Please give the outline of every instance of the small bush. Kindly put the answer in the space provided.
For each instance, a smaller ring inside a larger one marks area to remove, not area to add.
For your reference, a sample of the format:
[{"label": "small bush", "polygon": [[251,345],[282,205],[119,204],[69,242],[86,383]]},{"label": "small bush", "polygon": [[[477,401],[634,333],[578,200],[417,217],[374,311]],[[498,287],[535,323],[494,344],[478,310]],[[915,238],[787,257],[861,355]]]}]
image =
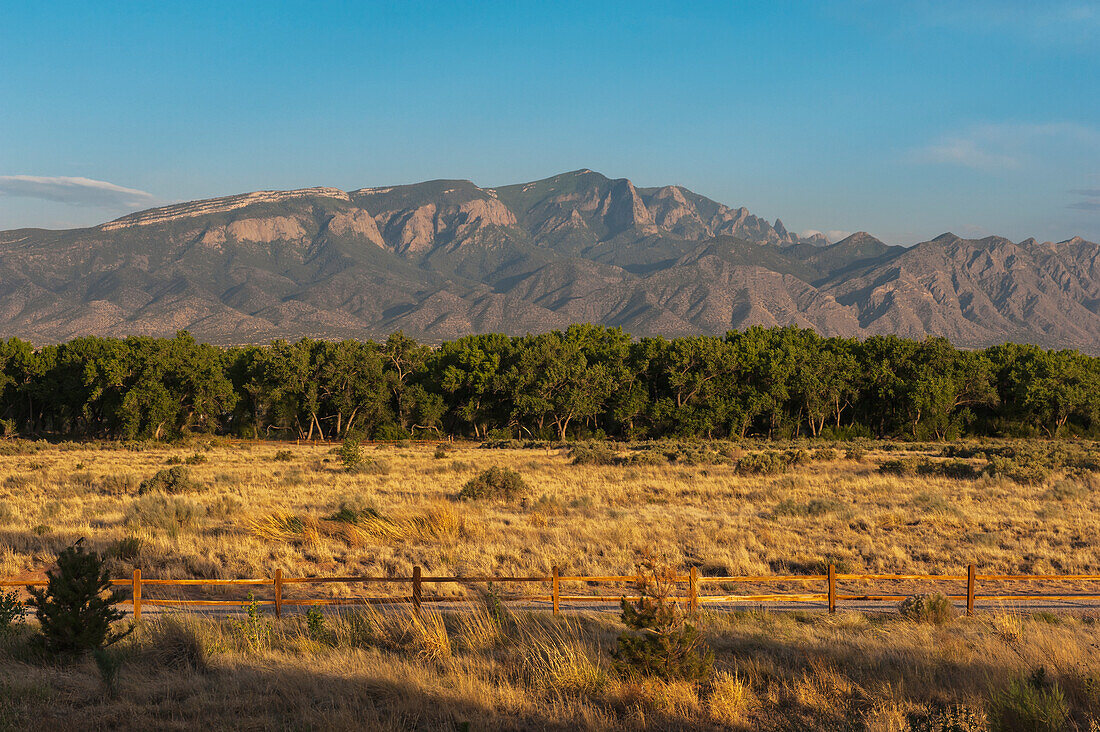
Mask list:
[{"label": "small bush", "polygon": [[910,712],[906,715],[907,729],[911,732],[988,732],[988,727],[986,716],[980,709],[976,710],[963,705],[953,704],[934,703],[927,708]]},{"label": "small bush", "polygon": [[178,466],[159,471],[153,476],[143,481],[138,488],[138,494],[143,495],[154,492],[160,492],[168,494],[180,494],[198,490],[201,485],[192,479],[190,472],[187,467]]},{"label": "small bush", "polygon": [[278,450],[273,457],[273,461],[278,462],[291,462],[294,458],[293,452],[287,448],[282,450]]},{"label": "small bush", "polygon": [[736,463],[736,473],[750,475],[768,475],[786,472],[791,464],[784,454],[777,451],[769,450],[764,452],[745,455]]},{"label": "small bush", "polygon": [[1088,489],[1080,483],[1076,481],[1068,479],[1057,480],[1044,494],[1043,497],[1050,500],[1062,501],[1078,499],[1085,497],[1088,493]]},{"label": "small bush", "polygon": [[145,543],[142,538],[135,536],[129,536],[116,541],[110,548],[107,553],[125,563],[135,563],[140,556]]},{"label": "small bush", "polygon": [[814,517],[818,517],[844,509],[844,504],[832,498],[814,498],[805,503],[800,503],[787,498],[778,504],[773,511],[773,516]]},{"label": "small bush", "polygon": [[24,621],[26,609],[24,603],[20,599],[17,592],[13,591],[9,593],[0,592],[0,632],[5,632],[11,629],[13,625]]},{"label": "small bush", "polygon": [[853,446],[846,449],[845,454],[845,459],[857,462],[862,462],[866,456],[866,451],[864,448],[857,446]]},{"label": "small bush", "polygon": [[132,501],[125,514],[125,524],[133,526],[141,526],[171,530],[189,527],[196,523],[202,515],[200,508],[187,499],[154,494],[140,497]]},{"label": "small bush", "polygon": [[520,474],[516,471],[498,466],[495,466],[481,472],[465,484],[457,496],[462,499],[481,499],[494,498],[511,499],[527,493],[528,487]]},{"label": "small bush", "polygon": [[993,691],[989,699],[988,714],[990,729],[994,732],[1016,732],[1022,730],[1038,732],[1057,732],[1067,728],[1069,721],[1069,713],[1065,695],[1057,684],[1047,680],[1044,668],[1040,668],[1026,679],[1016,679],[1005,689]]},{"label": "small bush", "polygon": [[56,568],[47,572],[47,588],[29,588],[31,602],[40,625],[39,641],[49,653],[57,655],[77,655],[109,646],[129,634],[129,630],[121,633],[113,631],[112,625],[124,616],[113,606],[122,599],[121,593],[112,590],[109,574],[97,552],[85,550],[81,540],[64,550],[58,556]]},{"label": "small bush", "polygon": [[139,483],[134,475],[127,473],[112,473],[102,477],[99,482],[99,491],[106,495],[128,495],[134,493],[139,487]]},{"label": "small bush", "polygon": [[188,465],[198,465],[205,464],[208,460],[207,456],[201,453],[196,453],[186,458],[184,462]]},{"label": "small bush", "polygon": [[329,632],[325,625],[325,618],[322,612],[316,608],[310,608],[307,612],[305,617],[306,623],[306,631],[308,636],[315,641],[325,641],[329,636]]},{"label": "small bush", "polygon": [[388,475],[390,471],[390,466],[388,462],[381,460],[365,458],[352,467],[345,468],[347,473],[359,475]]},{"label": "small bush", "polygon": [[1039,485],[1046,481],[1051,475],[1051,470],[1036,459],[1020,459],[998,455],[990,455],[985,472],[992,476],[1002,476],[1021,485]]},{"label": "small bush", "polygon": [[792,450],[788,450],[783,453],[783,457],[790,466],[797,466],[806,465],[812,462],[813,458],[813,454],[809,451],[804,449],[796,449]]},{"label": "small bush", "polygon": [[587,445],[580,444],[573,447],[570,452],[573,465],[586,465],[609,466],[617,464],[617,455],[603,443],[595,443]]},{"label": "small bush", "polygon": [[689,681],[701,681],[710,675],[715,655],[702,641],[696,628],[689,622],[691,618],[673,598],[676,591],[676,571],[658,560],[651,551],[641,555],[637,573],[639,577],[636,588],[640,599],[629,603],[624,597],[620,602],[622,620],[629,630],[619,635],[617,648],[613,654],[617,668],[627,676],[653,676],[666,680],[681,679]]},{"label": "small bush", "polygon": [[445,459],[448,455],[448,451],[445,445],[439,444],[433,454],[433,459]]},{"label": "small bush", "polygon": [[951,621],[955,618],[956,611],[950,600],[942,594],[924,594],[909,597],[903,600],[898,607],[899,612],[904,618],[916,622],[936,624],[943,624]]},{"label": "small bush", "polygon": [[878,468],[878,472],[888,475],[907,476],[915,474],[916,470],[916,461],[911,458],[901,458],[899,459],[889,459],[880,464]]},{"label": "small bush", "polygon": [[949,460],[940,462],[923,459],[915,464],[915,473],[924,476],[939,476],[960,480],[977,478],[981,473],[965,460]]},{"label": "small bush", "polygon": [[363,462],[363,457],[359,440],[349,437],[344,440],[339,449],[338,454],[345,470],[353,470]]},{"label": "small bush", "polygon": [[207,671],[210,653],[201,619],[196,616],[183,614],[159,616],[151,624],[150,654],[158,666],[176,669],[192,670],[202,672]]},{"label": "small bush", "polygon": [[812,458],[814,461],[825,462],[833,461],[837,459],[837,451],[831,448],[821,448],[813,451]]}]

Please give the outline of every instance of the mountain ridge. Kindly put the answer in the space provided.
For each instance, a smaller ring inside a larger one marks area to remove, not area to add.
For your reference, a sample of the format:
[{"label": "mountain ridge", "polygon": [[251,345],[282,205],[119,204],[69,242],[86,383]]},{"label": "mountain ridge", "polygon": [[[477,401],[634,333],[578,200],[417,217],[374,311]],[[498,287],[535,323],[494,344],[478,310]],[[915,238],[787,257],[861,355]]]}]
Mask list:
[{"label": "mountain ridge", "polygon": [[69,230],[20,229],[0,232],[0,334],[47,344],[81,335],[167,335],[184,328],[213,343],[246,343],[281,337],[381,337],[399,328],[424,341],[438,341],[485,330],[516,334],[557,328],[581,320],[621,327],[637,335],[682,335],[723,332],[755,325],[800,325],[834,336],[941,335],[966,348],[1011,340],[1097,352],[1100,348],[1100,246],[1078,237],[1055,243],[992,237],[965,239],[948,232],[909,248],[888,245],[864,231],[835,242],[793,235],[777,217],[773,224],[742,207],[726,206],[678,185],[647,187],[582,169],[526,183],[484,189],[465,179],[343,190],[322,186],[286,191],[258,191],[142,210],[96,226]]}]

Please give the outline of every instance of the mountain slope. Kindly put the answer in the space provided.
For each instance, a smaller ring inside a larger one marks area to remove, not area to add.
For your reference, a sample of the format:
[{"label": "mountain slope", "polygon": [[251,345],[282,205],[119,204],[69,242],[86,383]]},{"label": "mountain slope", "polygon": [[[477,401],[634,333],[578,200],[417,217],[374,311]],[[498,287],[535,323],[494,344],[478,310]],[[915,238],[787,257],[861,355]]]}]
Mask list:
[{"label": "mountain slope", "polygon": [[482,330],[515,333],[559,328],[577,320],[616,325],[638,335],[712,333],[755,325],[800,325],[831,335],[862,337],[872,334],[943,335],[966,347],[1014,340],[1100,352],[1100,246],[1077,238],[1056,244],[998,238],[967,240],[947,234],[908,249],[886,245],[863,231],[831,245],[818,237],[802,239],[746,210],[723,205],[679,186],[644,188],[587,169],[532,182],[490,189],[458,179],[346,191],[329,188],[256,192],[141,211],[97,227],[65,231],[23,230],[0,232],[0,334],[46,343],[86,334],[167,335],[185,327],[204,340],[223,343],[261,342],[277,337],[381,337],[397,329],[432,342]]}]

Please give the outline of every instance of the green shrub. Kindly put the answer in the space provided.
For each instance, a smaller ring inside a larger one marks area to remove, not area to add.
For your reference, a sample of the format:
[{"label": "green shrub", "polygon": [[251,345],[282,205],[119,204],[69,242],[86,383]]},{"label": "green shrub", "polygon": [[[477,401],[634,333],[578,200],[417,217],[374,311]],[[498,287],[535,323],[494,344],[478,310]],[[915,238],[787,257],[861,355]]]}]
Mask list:
[{"label": "green shrub", "polygon": [[402,442],[410,439],[409,432],[399,425],[389,424],[384,424],[377,427],[372,436],[374,440],[385,441]]},{"label": "green shrub", "polygon": [[308,636],[315,641],[323,641],[328,638],[329,633],[325,625],[325,618],[322,612],[316,608],[310,608],[307,612],[305,617],[306,621],[306,631]]},{"label": "green shrub", "polygon": [[445,459],[448,455],[448,451],[445,445],[439,444],[433,454],[433,459]]},{"label": "green shrub", "polygon": [[201,453],[195,453],[187,458],[184,462],[188,465],[196,465],[205,464],[208,460],[207,456]]},{"label": "green shrub", "polygon": [[940,476],[955,479],[975,479],[980,475],[980,471],[964,460],[949,460],[940,462],[923,459],[915,464],[915,471],[918,475],[933,476]]},{"label": "green shrub", "polygon": [[676,570],[659,562],[650,554],[645,554],[640,561],[636,589],[640,598],[632,602],[623,597],[620,602],[622,622],[629,628],[617,638],[617,648],[613,653],[616,667],[626,676],[654,676],[665,680],[678,679],[701,681],[710,676],[715,655],[702,641],[697,630],[690,622],[691,617],[674,598],[676,587]]},{"label": "green shrub", "polygon": [[779,474],[787,471],[791,463],[787,459],[784,454],[773,450],[769,450],[759,453],[751,453],[742,457],[736,464],[736,473],[750,475],[752,474],[761,475]]},{"label": "green shrub", "polygon": [[177,466],[168,469],[159,471],[151,477],[141,482],[138,488],[139,495],[155,492],[162,492],[168,494],[177,494],[195,491],[200,488],[200,484],[193,480],[187,467]]},{"label": "green shrub", "polygon": [[663,454],[657,451],[651,450],[634,451],[619,459],[619,464],[627,466],[657,466],[667,464],[668,458]]},{"label": "green shrub", "polygon": [[345,470],[353,470],[363,462],[361,447],[359,440],[352,437],[347,437],[342,443],[338,451],[341,462]]},{"label": "green shrub", "polygon": [[955,617],[956,611],[950,600],[942,594],[925,594],[912,596],[902,600],[898,607],[898,611],[904,618],[916,622],[936,624],[942,624],[952,621]]},{"label": "green shrub", "polygon": [[498,466],[494,466],[480,473],[465,484],[457,496],[462,499],[479,499],[494,498],[511,499],[524,494],[528,491],[528,486],[518,472]]},{"label": "green shrub", "polygon": [[972,709],[963,705],[955,704],[948,705],[941,702],[934,703],[928,708],[910,712],[906,716],[907,728],[908,732],[989,732],[985,714],[980,710]]},{"label": "green shrub", "polygon": [[862,462],[866,456],[866,451],[864,448],[857,446],[853,446],[846,449],[845,454],[845,459],[857,462]]},{"label": "green shrub", "polygon": [[783,453],[783,457],[790,466],[797,466],[806,465],[813,461],[813,456],[810,451],[803,449],[795,449],[793,450],[788,450]]},{"label": "green shrub", "polygon": [[388,475],[390,471],[390,467],[389,463],[383,460],[365,458],[353,466],[345,468],[346,472],[353,474],[364,475]]},{"label": "green shrub", "polygon": [[837,451],[831,448],[821,448],[814,451],[812,455],[812,460],[823,462],[833,461],[837,459]]},{"label": "green shrub", "polygon": [[573,465],[587,465],[608,466],[618,464],[617,455],[603,443],[594,443],[592,444],[579,444],[570,449]]},{"label": "green shrub", "polygon": [[17,592],[13,591],[8,593],[0,592],[0,632],[5,632],[11,629],[13,625],[24,621],[26,609],[24,603],[20,599]]},{"label": "green shrub", "polygon": [[122,599],[121,593],[112,590],[109,574],[97,552],[85,550],[82,539],[60,553],[56,568],[47,571],[47,588],[29,588],[31,602],[40,625],[38,640],[49,653],[56,655],[77,655],[109,646],[129,634],[130,630],[120,633],[113,630],[112,625],[123,617],[123,613],[113,606]]},{"label": "green shrub", "polygon": [[899,458],[886,460],[878,466],[878,472],[889,475],[908,476],[915,474],[917,462],[911,458]]},{"label": "green shrub", "polygon": [[1051,470],[1036,459],[1028,458],[1019,459],[997,455],[991,455],[985,470],[990,476],[1002,476],[1021,485],[1038,485],[1046,481],[1051,476]]},{"label": "green shrub", "polygon": [[273,461],[278,462],[292,462],[294,459],[294,455],[292,451],[288,449],[277,450],[273,457]]},{"label": "green shrub", "polygon": [[1057,684],[1048,680],[1044,669],[1040,667],[1026,679],[1020,678],[1011,682],[1007,688],[993,691],[988,702],[988,714],[990,729],[994,732],[1015,732],[1023,730],[1039,732],[1058,732],[1067,728],[1069,721],[1069,713],[1065,695]]}]

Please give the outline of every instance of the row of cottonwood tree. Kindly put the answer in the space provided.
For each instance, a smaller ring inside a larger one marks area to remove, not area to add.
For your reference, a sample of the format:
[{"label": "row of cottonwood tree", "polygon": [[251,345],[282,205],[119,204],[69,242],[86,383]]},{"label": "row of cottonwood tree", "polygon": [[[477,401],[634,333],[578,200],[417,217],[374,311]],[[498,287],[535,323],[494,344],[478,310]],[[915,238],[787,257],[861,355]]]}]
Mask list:
[{"label": "row of cottonwood tree", "polygon": [[860,340],[822,337],[810,329],[754,327],[720,337],[632,338],[621,330],[585,324],[534,336],[474,335],[429,348],[397,332],[384,342],[302,340],[226,349],[200,343],[184,332],[171,339],[86,337],[37,349],[15,338],[0,343],[0,417],[7,435],[85,438],[171,438],[190,433],[219,433],[250,437],[342,438],[350,434],[385,439],[424,434],[482,437],[682,437],[901,436],[939,440],[965,434],[1053,436],[1100,433],[1100,360],[1071,350],[1049,351],[1030,345],[1005,344],[977,351],[956,349],[942,337],[919,341],[890,336]]}]

